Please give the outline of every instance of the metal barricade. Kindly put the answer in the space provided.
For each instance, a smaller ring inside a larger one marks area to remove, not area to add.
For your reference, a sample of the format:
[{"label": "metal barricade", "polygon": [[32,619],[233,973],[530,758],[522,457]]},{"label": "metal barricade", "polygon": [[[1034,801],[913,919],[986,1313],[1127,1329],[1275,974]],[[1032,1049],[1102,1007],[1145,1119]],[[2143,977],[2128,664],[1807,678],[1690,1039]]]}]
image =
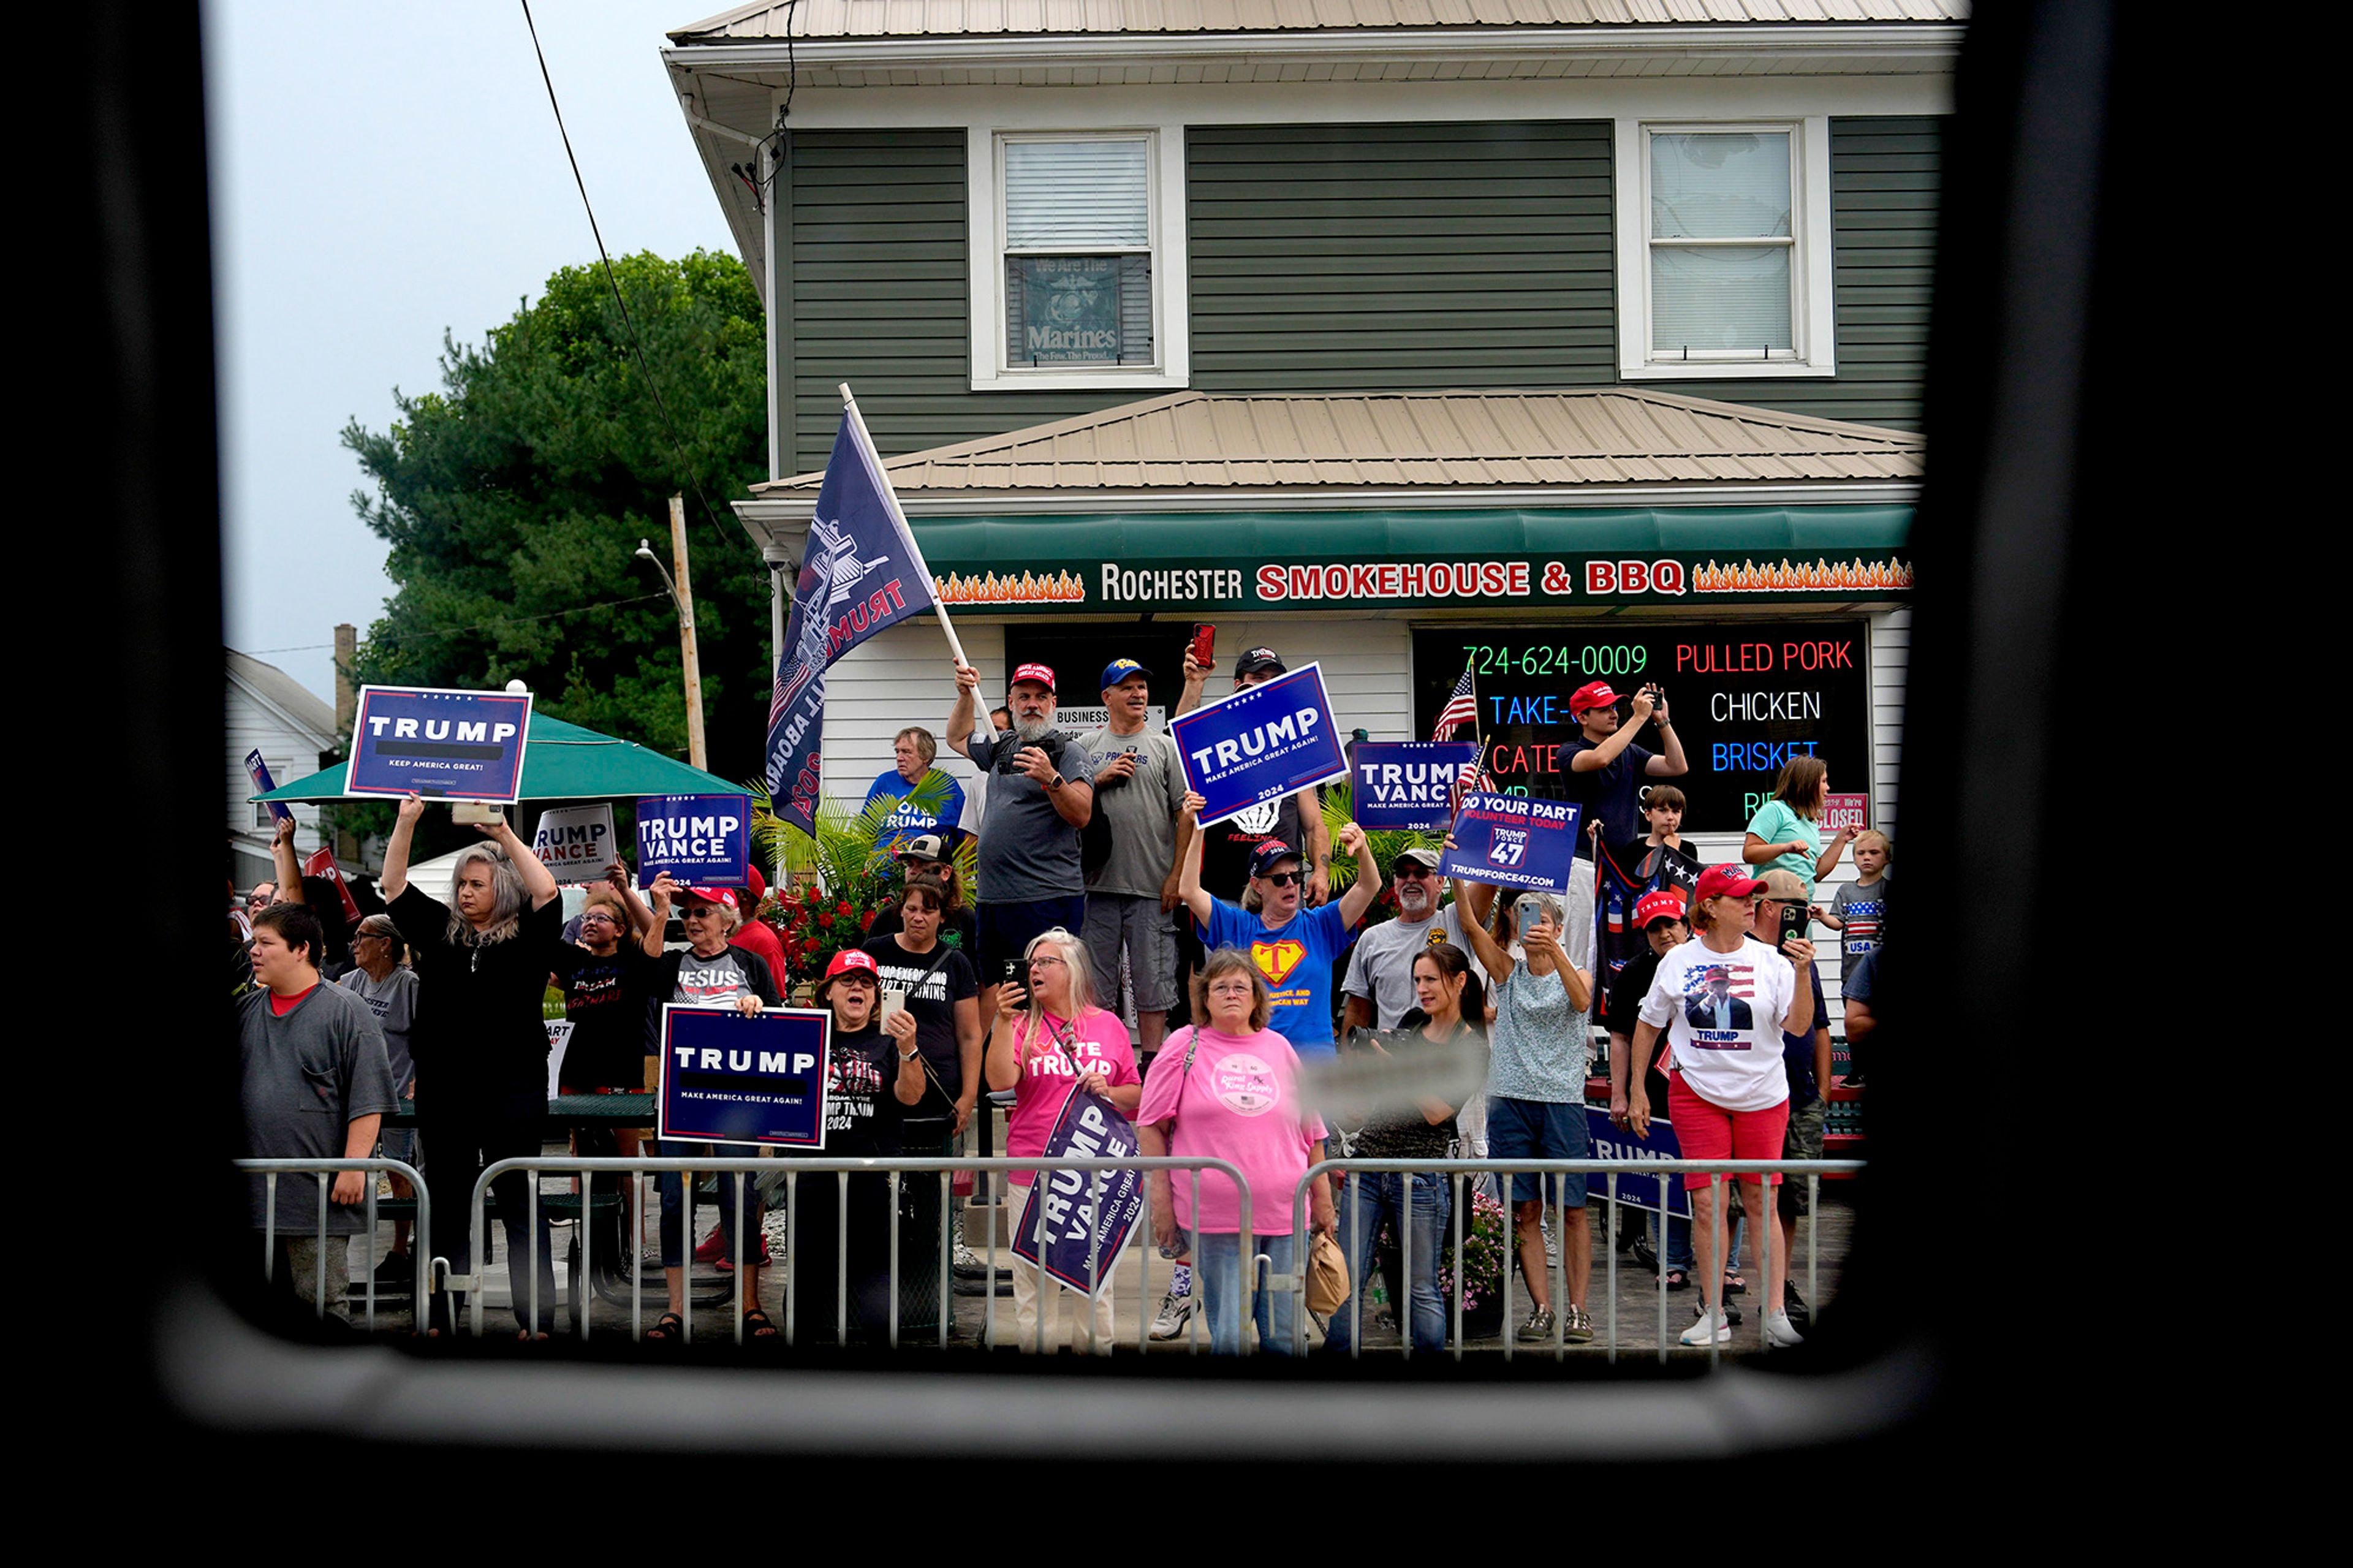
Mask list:
[{"label": "metal barricade", "polygon": [[[410,1183],[416,1192],[417,1215],[412,1259],[427,1260],[412,1270],[412,1304],[415,1326],[421,1332],[426,1325],[427,1300],[432,1279],[429,1193],[422,1174],[407,1163],[385,1158],[348,1159],[249,1158],[233,1161],[236,1170],[269,1177],[264,1189],[264,1279],[273,1281],[277,1225],[278,1173],[313,1174],[357,1172],[366,1174],[364,1234],[369,1242],[365,1295],[365,1327],[372,1332],[375,1327],[375,1237],[378,1221],[377,1173],[395,1174]],[[329,1241],[330,1184],[322,1179],[317,1183],[316,1235],[323,1255]],[[322,1258],[316,1273],[314,1305],[316,1315],[324,1318],[326,1269]]]},{"label": "metal barricade", "polygon": [[[527,1173],[529,1321],[539,1322],[535,1222],[541,1174],[580,1175],[585,1194],[596,1174],[617,1172],[634,1180],[637,1222],[643,1236],[647,1175],[735,1173],[733,1218],[738,1261],[734,1270],[734,1340],[740,1346],[744,1335],[745,1177],[776,1176],[784,1186],[786,1237],[784,1341],[788,1348],[799,1343],[798,1295],[791,1276],[797,1245],[800,1178],[809,1175],[835,1175],[835,1337],[841,1343],[849,1336],[849,1176],[886,1176],[889,1198],[888,1345],[899,1348],[900,1178],[933,1175],[942,1189],[937,1344],[946,1346],[951,1313],[952,1180],[957,1172],[1031,1172],[1049,1183],[1062,1173],[1092,1177],[1129,1170],[1145,1173],[1140,1214],[1127,1246],[1152,1244],[1151,1172],[1190,1173],[1195,1255],[1199,1252],[1200,1176],[1219,1173],[1235,1184],[1241,1233],[1250,1235],[1251,1193],[1238,1167],[1215,1158],[1134,1155],[1123,1158],[828,1157],[794,1153],[775,1160],[754,1154],[723,1157],[547,1155],[501,1160],[481,1172],[468,1200],[475,1269],[484,1256],[486,1202],[494,1181],[512,1173]],[[1096,1233],[1104,1184],[1087,1180],[1083,1210],[1089,1237],[1088,1295],[1081,1310],[1089,1310],[1103,1280]],[[983,1346],[995,1349],[996,1228],[991,1223],[987,1247]],[[486,1304],[478,1276],[451,1277],[442,1282],[447,1289],[472,1292],[471,1329],[481,1334]],[[631,1264],[631,1339],[642,1340],[642,1271]],[[691,1268],[691,1185],[679,1237],[682,1267]],[[1248,1264],[1240,1305],[1244,1323],[1250,1320],[1257,1267]],[[592,1293],[582,1289],[576,1330],[584,1340],[591,1337]],[[690,1289],[681,1300],[680,1339],[691,1342],[694,1299]],[[580,1269],[592,1268],[593,1226],[580,1226]],[[1138,1344],[1148,1342],[1148,1291],[1138,1291]],[[1033,1237],[1043,1262],[1047,1204],[1039,1202]],[[1047,1311],[1040,1300],[1033,1349],[1043,1352]],[[1189,1352],[1199,1353],[1201,1313],[1190,1324]],[[1061,1288],[1041,1268],[1037,1284],[1040,1293]]]},{"label": "metal barricade", "polygon": [[[1320,1161],[1303,1173],[1293,1195],[1294,1269],[1272,1282],[1301,1296],[1294,1324],[1294,1352],[1304,1353],[1307,1202],[1314,1181],[1338,1173],[1348,1179],[1351,1217],[1361,1209],[1361,1174],[1438,1174],[1451,1179],[1451,1253],[1462,1257],[1465,1176],[1583,1174],[1606,1177],[1613,1229],[1620,1206],[1616,1178],[1626,1173],[1664,1177],[1700,1173],[1711,1176],[1713,1256],[1718,1266],[1716,1309],[1723,1310],[1721,1274],[1725,1257],[1725,1177],[1802,1176],[1809,1184],[1809,1213],[1818,1210],[1821,1176],[1859,1173],[1865,1163],[1855,1160],[1634,1160],[1356,1159]],[[1546,1183],[1552,1194],[1553,1228],[1560,1247],[1546,1268],[1556,1310],[1551,1350],[1556,1361],[1566,1357],[1567,1215],[1565,1192],[1557,1183]],[[1403,1356],[1413,1355],[1411,1312],[1412,1248],[1409,1184],[1404,1222],[1398,1226],[1403,1299],[1398,1302]],[[1608,1361],[1618,1360],[1617,1247],[1607,1247]],[[1351,1357],[1361,1354],[1363,1301],[1355,1282],[1363,1264],[1352,1255],[1350,1301],[1341,1310],[1354,1312]],[[1512,1270],[1508,1261],[1503,1271],[1504,1359],[1512,1360],[1517,1338],[1513,1328]],[[1658,1289],[1658,1361],[1668,1360],[1667,1270],[1662,1257]],[[1452,1357],[1462,1359],[1464,1279],[1458,1264],[1452,1305]],[[1807,1226],[1808,1301],[1818,1300],[1819,1226]],[[1774,1205],[1768,1203],[1763,1215],[1748,1216],[1765,1248],[1777,1247]],[[1506,1245],[1517,1255],[1514,1204],[1505,1204]],[[1707,1347],[1712,1368],[1721,1359],[1717,1335],[1709,1333]],[[1770,1337],[1760,1321],[1759,1342],[1769,1351]],[[1760,1318],[1780,1304],[1760,1302]],[[1377,1233],[1366,1237],[1368,1248]]]}]

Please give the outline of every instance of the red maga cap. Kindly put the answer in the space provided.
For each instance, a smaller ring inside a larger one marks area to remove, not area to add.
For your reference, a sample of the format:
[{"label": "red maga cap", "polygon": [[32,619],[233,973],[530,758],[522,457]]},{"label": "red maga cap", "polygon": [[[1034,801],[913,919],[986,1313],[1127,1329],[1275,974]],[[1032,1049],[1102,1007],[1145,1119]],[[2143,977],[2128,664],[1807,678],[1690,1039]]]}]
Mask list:
[{"label": "red maga cap", "polygon": [[1646,929],[1656,921],[1662,919],[1683,920],[1686,914],[1685,899],[1680,889],[1657,889],[1643,895],[1636,903],[1634,910],[1635,921],[1638,929]]},{"label": "red maga cap", "polygon": [[1009,685],[1028,681],[1042,684],[1050,693],[1056,690],[1056,678],[1051,668],[1041,663],[1020,664],[1015,670]]},{"label": "red maga cap", "polygon": [[1591,709],[1614,706],[1620,698],[1606,682],[1595,681],[1579,688],[1569,699],[1568,709],[1573,717]]},{"label": "red maga cap", "polygon": [[846,948],[837,952],[828,966],[824,978],[828,981],[849,972],[855,971],[871,977],[879,976],[875,958],[862,951],[855,948]]},{"label": "red maga cap", "polygon": [[1746,877],[1741,868],[1728,863],[1710,868],[1701,876],[1694,894],[1694,901],[1704,901],[1722,896],[1746,898],[1764,889],[1763,880]]}]

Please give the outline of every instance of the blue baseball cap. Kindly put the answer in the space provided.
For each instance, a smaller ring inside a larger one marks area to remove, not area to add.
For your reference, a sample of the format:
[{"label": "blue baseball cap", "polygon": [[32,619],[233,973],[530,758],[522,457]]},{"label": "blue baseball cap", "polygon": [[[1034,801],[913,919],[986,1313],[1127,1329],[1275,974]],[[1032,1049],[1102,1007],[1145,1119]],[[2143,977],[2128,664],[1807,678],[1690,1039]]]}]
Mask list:
[{"label": "blue baseball cap", "polygon": [[1283,858],[1304,860],[1298,850],[1278,839],[1268,839],[1259,844],[1251,853],[1250,865],[1251,877],[1264,877]]},{"label": "blue baseball cap", "polygon": [[1116,658],[1104,668],[1099,686],[1106,690],[1136,675],[1142,675],[1149,679],[1153,673],[1133,658]]}]

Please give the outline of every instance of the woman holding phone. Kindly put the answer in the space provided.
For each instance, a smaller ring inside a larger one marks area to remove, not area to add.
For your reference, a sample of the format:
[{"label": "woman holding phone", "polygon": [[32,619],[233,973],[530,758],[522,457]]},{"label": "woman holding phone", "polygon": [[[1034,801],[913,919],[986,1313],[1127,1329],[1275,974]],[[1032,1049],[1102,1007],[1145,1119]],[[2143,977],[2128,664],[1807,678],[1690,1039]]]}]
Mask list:
[{"label": "woman holding phone", "polygon": [[[1067,929],[1054,927],[1031,939],[1025,951],[1026,972],[998,986],[995,1020],[984,1068],[991,1090],[1013,1090],[1016,1101],[1008,1121],[1007,1155],[1017,1158],[1041,1156],[1060,1113],[1074,1092],[1102,1096],[1125,1117],[1135,1114],[1143,1087],[1126,1030],[1118,1017],[1095,1005],[1091,968],[1083,942]],[[1012,1264],[1018,1344],[1024,1351],[1036,1347],[1041,1310],[1050,1337],[1060,1326],[1061,1287],[1017,1257]],[[1113,1325],[1111,1292],[1106,1290],[1072,1314],[1071,1346],[1077,1353],[1110,1354]],[[1017,1171],[1008,1178],[1016,1194],[1024,1194],[1036,1173]],[[1018,1216],[1024,1204],[1017,1200],[1009,1208]]]},{"label": "woman holding phone", "polygon": [[[1569,959],[1567,941],[1581,949],[1587,933],[1570,931],[1567,901],[1550,891],[1523,891],[1511,900],[1516,951],[1508,951],[1475,921],[1462,923],[1473,954],[1495,982],[1487,1106],[1489,1158],[1584,1159],[1589,1152],[1584,1108],[1589,1046],[1588,1015],[1592,1000],[1591,977]],[[1591,1260],[1590,1230],[1585,1216],[1586,1178],[1581,1173],[1547,1177],[1514,1173],[1512,1190],[1521,1268],[1533,1304],[1516,1336],[1523,1342],[1541,1342],[1557,1332],[1566,1343],[1589,1342],[1593,1332],[1586,1304]],[[1556,1321],[1542,1231],[1543,1212],[1556,1196],[1567,1213],[1560,1245],[1567,1304]],[[1454,900],[1468,908],[1469,886],[1459,877],[1452,881]]]},{"label": "woman holding phone", "polygon": [[1827,765],[1819,756],[1804,755],[1791,758],[1777,775],[1774,795],[1754,815],[1746,831],[1741,860],[1748,867],[1786,869],[1799,877],[1805,888],[1805,898],[1810,900],[1816,881],[1829,876],[1859,829],[1843,827],[1824,846],[1820,822],[1828,809]]}]

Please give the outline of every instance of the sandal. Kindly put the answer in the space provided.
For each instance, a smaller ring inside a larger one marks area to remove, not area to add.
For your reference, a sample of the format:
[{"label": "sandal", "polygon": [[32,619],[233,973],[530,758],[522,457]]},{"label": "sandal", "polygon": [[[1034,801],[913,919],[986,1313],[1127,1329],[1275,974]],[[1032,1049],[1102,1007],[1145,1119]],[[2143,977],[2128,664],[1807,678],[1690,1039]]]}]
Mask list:
[{"label": "sandal", "polygon": [[1665,1272],[1665,1288],[1671,1291],[1687,1289],[1691,1283],[1685,1269],[1671,1267]]},{"label": "sandal", "polygon": [[1733,1295],[1744,1295],[1747,1288],[1745,1280],[1739,1274],[1727,1270],[1724,1276],[1724,1289],[1726,1293]]},{"label": "sandal", "polygon": [[682,1342],[685,1326],[680,1314],[665,1312],[659,1317],[655,1325],[645,1331],[643,1338],[668,1344]]},{"label": "sandal", "polygon": [[776,1337],[778,1331],[772,1319],[762,1310],[754,1308],[744,1313],[744,1324],[746,1339],[764,1339]]}]

